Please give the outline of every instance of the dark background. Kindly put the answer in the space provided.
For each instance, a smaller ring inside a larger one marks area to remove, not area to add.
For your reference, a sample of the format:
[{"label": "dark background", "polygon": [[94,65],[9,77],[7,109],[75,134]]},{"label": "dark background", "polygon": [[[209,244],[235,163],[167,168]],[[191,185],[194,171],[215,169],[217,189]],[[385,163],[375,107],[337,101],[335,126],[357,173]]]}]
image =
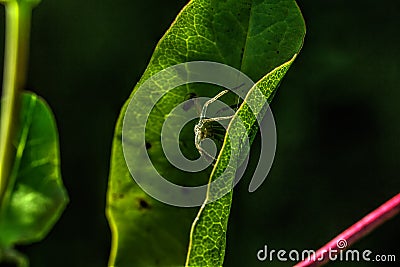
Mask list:
[{"label": "dark background", "polygon": [[[243,180],[236,188],[229,227],[225,266],[264,266],[272,263],[257,261],[256,254],[265,244],[271,249],[316,249],[366,214],[399,192],[400,128],[400,74],[400,20],[398,16],[400,5],[399,1],[315,1],[307,0],[299,3],[307,24],[307,34],[303,50],[284,80],[272,104],[278,131],[278,145],[274,164],[266,182],[255,193],[249,194],[247,190],[249,180]],[[110,247],[110,233],[104,213],[111,143],[115,123],[121,107],[144,70],[156,44],[186,1],[152,0],[148,1],[106,0],[98,1],[44,0],[34,11],[33,17],[28,88],[45,98],[53,110],[59,129],[63,178],[70,197],[70,202],[60,220],[44,241],[20,249],[30,257],[32,267],[63,266],[106,266]],[[361,250],[369,249],[378,254],[395,254],[399,262],[400,216],[382,226],[353,247]],[[390,264],[337,262],[329,266],[386,266]],[[292,266],[274,261],[272,266]],[[4,10],[1,15],[4,28]],[[3,47],[4,33],[0,36]]]}]

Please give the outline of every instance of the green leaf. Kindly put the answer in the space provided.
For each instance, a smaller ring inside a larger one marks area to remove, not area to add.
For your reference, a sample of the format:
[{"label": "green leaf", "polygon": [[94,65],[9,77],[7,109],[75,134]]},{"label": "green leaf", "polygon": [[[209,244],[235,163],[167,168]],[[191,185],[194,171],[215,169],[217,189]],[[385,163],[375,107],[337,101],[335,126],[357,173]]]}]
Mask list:
[{"label": "green leaf", "polygon": [[[214,61],[226,64],[240,70],[259,83],[262,92],[271,100],[274,91],[296,55],[300,51],[305,33],[304,21],[294,0],[256,0],[252,1],[236,0],[192,0],[183,9],[157,46],[147,68],[132,94],[122,109],[116,127],[113,145],[107,202],[107,214],[112,232],[112,248],[109,265],[114,266],[169,266],[184,265],[188,249],[190,232],[192,233],[188,259],[189,264],[215,266],[222,265],[225,246],[225,236],[231,200],[231,193],[217,201],[205,206],[197,216],[198,209],[190,208],[179,208],[166,205],[148,196],[132,179],[124,158],[122,146],[122,125],[128,103],[139,86],[156,73],[176,64],[198,60]],[[222,89],[209,85],[190,84],[176,88],[170,91],[161,99],[148,117],[146,128],[146,139],[147,151],[158,172],[176,184],[190,186],[204,184],[210,180],[211,169],[189,175],[171,165],[165,157],[160,142],[161,129],[168,113],[180,103],[186,100],[190,94],[213,97]],[[185,127],[180,134],[182,153],[190,159],[200,156],[194,145],[193,127]],[[230,145],[225,141],[221,153],[227,153]],[[214,168],[212,179],[222,166],[218,163]],[[234,99],[231,95],[225,99],[233,105]],[[132,155],[141,163],[141,155]],[[146,170],[142,170],[142,178],[146,180]],[[196,222],[191,232],[191,224],[196,217]],[[248,121],[248,116],[242,113],[243,119]],[[132,131],[130,138],[135,140],[135,135]],[[265,75],[275,69],[270,75]]]},{"label": "green leaf", "polygon": [[22,96],[19,129],[15,143],[16,147],[16,155],[11,175],[0,214],[0,251],[9,249],[15,244],[24,244],[38,241],[44,238],[61,215],[68,201],[68,197],[61,180],[59,154],[58,135],[54,118],[50,109],[44,101],[33,93],[24,93]]},{"label": "green leaf", "polygon": [[[225,254],[226,234],[228,224],[228,220],[232,198],[232,189],[229,193],[220,198],[215,201],[202,206],[192,226],[189,248],[186,265],[191,266],[222,266]],[[260,113],[255,114],[248,104],[251,101],[257,101],[256,90],[260,90],[268,101],[272,100],[273,93],[277,87],[296,57],[296,54],[292,59],[273,70],[259,81],[249,92],[245,101],[238,110],[227,130],[230,136],[239,135],[242,128],[237,126],[234,122],[237,118],[246,123],[243,124],[246,130],[248,138],[252,141],[255,137],[257,125],[257,117],[262,116],[262,110],[260,107]],[[241,154],[240,148],[234,147],[233,149],[228,135],[226,135],[225,141],[210,178],[210,182],[215,180],[223,174],[231,178],[226,183],[233,183],[236,171],[240,164],[241,155],[237,155],[237,161],[233,165],[228,167],[228,163],[230,163],[231,153]],[[205,204],[213,198],[212,193],[218,191],[218,188],[211,190],[209,186]],[[263,107],[265,103],[259,101],[254,104]]]}]

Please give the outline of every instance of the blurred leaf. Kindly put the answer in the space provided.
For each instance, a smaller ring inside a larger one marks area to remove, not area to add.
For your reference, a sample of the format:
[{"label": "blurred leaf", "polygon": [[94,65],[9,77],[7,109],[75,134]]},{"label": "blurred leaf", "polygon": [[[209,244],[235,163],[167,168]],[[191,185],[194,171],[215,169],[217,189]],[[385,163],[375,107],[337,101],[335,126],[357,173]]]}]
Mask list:
[{"label": "blurred leaf", "polygon": [[61,180],[59,154],[58,135],[53,115],[50,109],[44,101],[33,93],[24,93],[21,100],[20,125],[16,141],[16,155],[10,181],[8,185],[0,215],[0,250],[9,248],[16,244],[25,244],[43,239],[61,215],[68,201],[68,197]]},{"label": "blurred leaf", "polygon": [[[159,202],[150,197],[133,181],[125,162],[122,146],[122,124],[127,106],[136,89],[151,76],[168,67],[180,63],[198,60],[214,61],[229,65],[240,70],[256,81],[260,80],[269,72],[291,59],[301,48],[305,32],[304,21],[294,0],[271,1],[261,0],[250,1],[240,0],[214,1],[206,0],[193,0],[183,9],[157,46],[148,66],[129,99],[122,109],[116,127],[113,144],[107,203],[107,214],[113,237],[109,266],[151,266],[184,265],[189,242],[190,226],[196,216],[197,209],[172,207]],[[188,95],[214,96],[219,89],[211,85],[204,86],[191,84],[170,91],[160,101],[149,115],[146,128],[146,139],[147,151],[154,165],[160,173],[174,183],[187,186],[206,183],[209,179],[211,169],[197,173],[188,174],[172,166],[165,157],[160,142],[160,135],[165,116],[176,106],[187,99]],[[203,248],[213,250],[208,255],[218,258],[218,262],[222,261],[225,243],[226,222],[229,212],[231,193],[223,200],[225,205],[218,207],[222,217],[215,218],[215,223],[221,225],[219,242]],[[198,153],[194,146],[193,128],[188,127],[181,132],[182,152],[189,157],[198,157]],[[272,95],[275,88],[289,65],[285,65],[275,83],[262,87]],[[135,154],[133,156],[140,162],[141,156]],[[196,237],[191,244],[197,245]],[[142,172],[145,180],[146,170]],[[208,254],[203,249],[202,254]]]}]

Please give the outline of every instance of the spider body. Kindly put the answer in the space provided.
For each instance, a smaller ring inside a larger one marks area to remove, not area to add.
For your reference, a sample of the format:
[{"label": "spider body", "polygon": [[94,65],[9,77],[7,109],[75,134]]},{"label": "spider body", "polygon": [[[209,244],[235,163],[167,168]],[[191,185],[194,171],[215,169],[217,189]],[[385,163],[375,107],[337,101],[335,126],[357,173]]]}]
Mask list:
[{"label": "spider body", "polygon": [[228,92],[228,90],[224,90],[218,94],[214,97],[208,100],[203,106],[199,119],[198,123],[196,124],[194,128],[195,140],[195,145],[201,156],[204,156],[212,161],[216,159],[212,156],[201,147],[201,142],[205,139],[212,136],[213,134],[213,127],[209,127],[212,122],[218,122],[218,121],[231,119],[234,115],[221,117],[211,118],[206,118],[206,112],[209,105]]}]

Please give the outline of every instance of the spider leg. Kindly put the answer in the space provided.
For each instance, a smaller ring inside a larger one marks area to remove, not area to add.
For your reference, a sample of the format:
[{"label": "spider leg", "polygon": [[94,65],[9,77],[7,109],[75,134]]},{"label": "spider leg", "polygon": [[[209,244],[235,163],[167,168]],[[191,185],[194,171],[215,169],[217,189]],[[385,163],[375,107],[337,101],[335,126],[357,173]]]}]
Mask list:
[{"label": "spider leg", "polygon": [[210,131],[212,135],[212,136],[221,137],[223,138],[225,136],[226,132],[227,129],[223,126],[219,124],[215,125],[212,125]]},{"label": "spider leg", "polygon": [[204,123],[225,120],[230,119],[235,115],[221,117],[213,118],[209,118],[205,119],[207,109],[209,105],[228,92],[230,91],[228,90],[223,90],[214,97],[205,102],[202,109],[200,116],[199,121],[196,125],[194,130],[195,134],[195,145],[197,149],[201,155],[206,157],[207,158],[212,162],[216,159],[201,147],[201,141],[202,141],[200,137],[201,131],[201,129],[204,124]]},{"label": "spider leg", "polygon": [[214,122],[224,120],[232,119],[234,116],[235,115],[232,115],[228,116],[221,117],[211,118],[203,119],[201,120],[205,123],[210,122]]},{"label": "spider leg", "polygon": [[211,161],[211,162],[215,160],[216,159],[207,152],[200,146],[200,143],[199,143],[195,145],[197,146],[196,147],[201,155],[203,156],[203,155]]},{"label": "spider leg", "polygon": [[214,97],[205,102],[205,104],[203,106],[202,111],[200,117],[200,119],[204,118],[205,116],[208,105],[209,105],[214,102],[223,95],[227,93],[228,92],[230,91],[228,90],[224,90],[222,91]]}]

